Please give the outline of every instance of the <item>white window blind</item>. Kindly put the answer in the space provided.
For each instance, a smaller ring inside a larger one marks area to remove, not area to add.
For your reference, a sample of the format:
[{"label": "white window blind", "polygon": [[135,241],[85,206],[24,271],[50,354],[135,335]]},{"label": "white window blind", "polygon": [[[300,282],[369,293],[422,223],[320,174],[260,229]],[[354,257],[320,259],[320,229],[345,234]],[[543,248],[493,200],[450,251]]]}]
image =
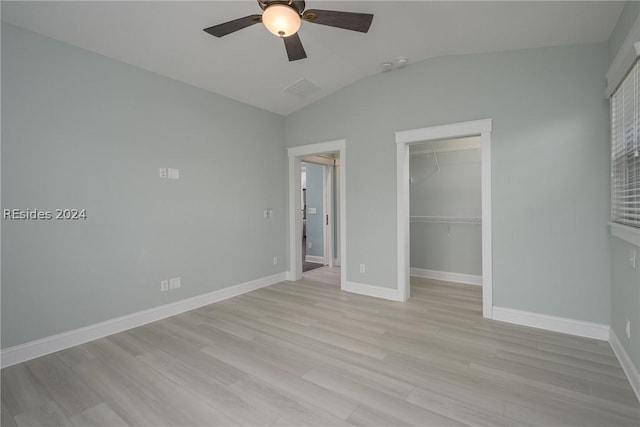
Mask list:
[{"label": "white window blind", "polygon": [[636,61],[634,66],[611,97],[612,141],[612,162],[611,166],[612,178],[612,221],[618,223],[640,228],[640,62]]}]

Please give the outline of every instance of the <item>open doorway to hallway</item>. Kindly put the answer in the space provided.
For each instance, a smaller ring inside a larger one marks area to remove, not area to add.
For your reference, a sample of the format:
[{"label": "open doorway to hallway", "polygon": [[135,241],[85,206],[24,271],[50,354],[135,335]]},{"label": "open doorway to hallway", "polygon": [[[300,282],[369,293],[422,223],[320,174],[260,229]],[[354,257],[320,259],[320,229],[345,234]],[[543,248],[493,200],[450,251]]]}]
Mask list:
[{"label": "open doorway to hallway", "polygon": [[302,229],[302,264],[303,278],[308,271],[326,267],[332,268],[332,275],[334,284],[339,284],[339,250],[340,230],[338,218],[340,206],[337,188],[339,188],[339,151],[306,156],[301,158],[301,199]]},{"label": "open doorway to hallway", "polygon": [[[345,230],[346,213],[345,192],[345,139],[288,148],[289,166],[289,270],[287,276],[288,280],[296,281],[303,278],[303,268],[305,263],[311,262],[323,266],[308,271],[331,277],[334,284],[339,284],[344,290],[346,281],[345,272],[339,267],[346,262],[346,246],[343,238]],[[321,183],[314,188],[312,174],[316,176]]]},{"label": "open doorway to hallway", "polygon": [[301,180],[302,194],[301,198],[302,204],[301,208],[302,214],[302,269],[303,273],[325,266],[324,251],[324,234],[322,229],[324,212],[324,205],[322,197],[324,191],[323,174],[324,176],[323,166],[318,164],[301,162]]}]

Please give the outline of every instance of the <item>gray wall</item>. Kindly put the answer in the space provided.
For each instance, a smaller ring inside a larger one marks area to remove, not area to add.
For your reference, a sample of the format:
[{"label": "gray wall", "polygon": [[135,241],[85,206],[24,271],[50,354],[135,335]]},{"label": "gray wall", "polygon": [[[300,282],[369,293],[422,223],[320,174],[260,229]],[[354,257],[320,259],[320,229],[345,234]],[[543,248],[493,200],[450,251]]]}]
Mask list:
[{"label": "gray wall", "polygon": [[[307,212],[306,221],[307,243],[307,250],[306,254],[312,256],[324,256],[324,231],[323,220],[324,216],[323,209],[323,189],[324,173],[323,166],[306,162],[306,178],[307,188],[306,192]],[[316,208],[316,214],[309,214],[309,208]]]},{"label": "gray wall", "polygon": [[[291,146],[346,138],[347,228],[346,234],[348,253],[347,280],[390,288],[396,288],[396,188],[395,131],[493,117],[492,153],[494,305],[606,324],[610,321],[610,263],[608,250],[609,180],[608,131],[608,109],[604,94],[604,76],[608,63],[607,43],[599,43],[486,54],[434,58],[362,80],[285,118],[286,144]],[[358,273],[359,263],[366,263],[366,273]]]},{"label": "gray wall", "polygon": [[[285,267],[285,163],[283,143],[284,118],[76,48],[3,24],[2,34],[2,208],[53,210],[57,208],[86,208],[89,215],[87,221],[2,221],[2,349],[7,347],[284,271]],[[161,278],[182,277],[182,288],[163,293],[158,290]],[[180,167],[180,181],[158,179],[158,167]],[[274,218],[263,220],[263,208],[273,208]],[[277,256],[278,266],[271,262]]]},{"label": "gray wall", "polygon": [[[612,287],[611,327],[633,362],[640,371],[640,247],[634,245],[625,241],[611,236]],[[636,251],[636,269],[632,268],[629,261],[631,251]],[[627,339],[625,327],[628,319],[631,323],[631,337]]]},{"label": "gray wall", "polygon": [[[410,173],[413,181],[410,187],[410,216],[421,216],[481,217],[481,182],[480,149],[468,151],[436,153],[440,170],[437,170],[435,157],[432,153],[412,155],[410,159]],[[448,226],[442,223],[412,222],[410,228],[410,266],[416,268],[482,276],[482,255],[481,224],[452,224]]]},{"label": "gray wall", "polygon": [[[636,366],[640,371],[640,248],[625,241],[612,236],[610,242],[612,270],[611,327]],[[609,55],[612,62],[633,24],[640,14],[640,2],[628,2],[612,34],[609,44]],[[629,263],[629,255],[632,250],[636,251],[638,258],[637,268],[633,269]],[[626,320],[631,321],[631,338],[626,338]]]},{"label": "gray wall", "polygon": [[627,1],[613,30],[609,40],[609,58],[612,62],[635,21],[640,13],[640,1]]}]

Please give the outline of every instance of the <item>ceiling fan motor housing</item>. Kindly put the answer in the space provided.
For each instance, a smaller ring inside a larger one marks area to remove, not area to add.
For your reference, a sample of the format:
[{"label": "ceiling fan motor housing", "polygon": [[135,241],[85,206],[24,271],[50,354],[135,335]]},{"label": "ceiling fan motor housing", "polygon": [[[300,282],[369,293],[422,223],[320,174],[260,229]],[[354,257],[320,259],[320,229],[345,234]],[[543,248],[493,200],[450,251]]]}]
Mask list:
[{"label": "ceiling fan motor housing", "polygon": [[256,0],[263,11],[270,6],[277,4],[284,5],[288,6],[295,10],[301,16],[305,8],[305,1],[299,0]]}]

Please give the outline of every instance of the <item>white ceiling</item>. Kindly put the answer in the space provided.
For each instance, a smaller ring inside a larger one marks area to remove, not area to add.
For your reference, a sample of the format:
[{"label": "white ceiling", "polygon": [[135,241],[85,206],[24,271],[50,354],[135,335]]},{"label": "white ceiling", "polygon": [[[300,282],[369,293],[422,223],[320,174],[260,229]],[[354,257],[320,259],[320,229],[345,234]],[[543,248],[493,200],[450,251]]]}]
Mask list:
[{"label": "white ceiling", "polygon": [[[499,51],[568,44],[607,41],[623,8],[623,2],[537,2],[324,1],[307,0],[307,8],[341,10],[375,14],[370,32],[363,34],[304,22],[299,34],[309,58],[289,63],[283,43],[259,24],[219,39],[206,34],[202,29],[231,19],[262,12],[255,0],[237,1],[88,1],[2,2],[2,20],[9,23],[183,82],[280,114],[286,115],[355,81],[382,71],[379,64],[405,55],[412,63],[436,56]],[[304,97],[288,93],[283,90],[303,77],[321,88]]]}]

